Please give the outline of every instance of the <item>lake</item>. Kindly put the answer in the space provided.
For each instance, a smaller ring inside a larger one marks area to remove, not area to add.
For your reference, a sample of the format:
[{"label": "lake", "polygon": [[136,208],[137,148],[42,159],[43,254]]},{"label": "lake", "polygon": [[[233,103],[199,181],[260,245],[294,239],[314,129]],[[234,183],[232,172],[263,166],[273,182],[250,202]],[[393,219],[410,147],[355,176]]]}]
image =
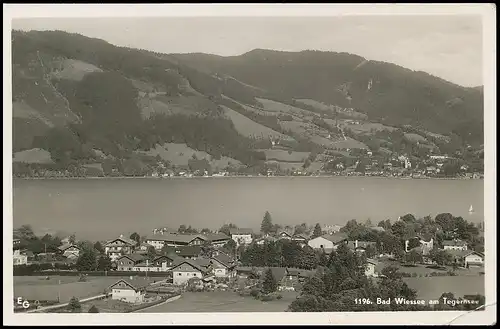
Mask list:
[{"label": "lake", "polygon": [[[219,229],[225,222],[258,230],[266,209],[270,212],[274,223],[285,225],[295,225],[303,222],[342,225],[352,218],[364,222],[369,218],[374,224],[387,219],[396,220],[399,216],[410,213],[418,217],[448,212],[474,222],[484,221],[484,195],[483,180],[457,180],[401,179],[365,177],[242,177],[238,178],[198,178],[152,179],[148,178],[31,180],[14,179],[13,184],[14,227],[29,223],[38,232],[53,232],[76,233],[79,239],[109,239],[122,234],[128,236],[133,232],[148,234],[156,227],[167,227],[176,229],[182,224],[202,228]],[[471,203],[476,211],[471,214],[467,213]]]}]

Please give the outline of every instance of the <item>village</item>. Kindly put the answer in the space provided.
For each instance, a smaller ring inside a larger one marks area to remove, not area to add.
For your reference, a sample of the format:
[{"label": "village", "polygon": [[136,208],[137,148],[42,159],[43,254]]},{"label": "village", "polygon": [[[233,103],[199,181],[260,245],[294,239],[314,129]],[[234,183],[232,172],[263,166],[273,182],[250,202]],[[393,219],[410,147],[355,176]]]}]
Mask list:
[{"label": "village", "polygon": [[[408,228],[430,219],[417,220],[411,215],[405,215],[392,224],[383,221],[376,226],[349,221],[345,226],[316,224],[313,228],[303,224],[296,227],[273,225],[270,214],[266,211],[260,232],[230,224],[216,231],[205,229],[201,231],[183,225],[177,230],[162,228],[153,229],[151,234],[140,237],[136,232],[129,237],[121,235],[104,242],[92,243],[77,241],[75,235],[61,240],[54,251],[47,252],[47,238],[42,252],[33,253],[26,242],[26,238],[15,232],[13,261],[15,275],[39,275],[49,280],[53,276],[80,276],[79,281],[84,281],[97,275],[106,278],[110,284],[97,296],[85,296],[95,298],[92,303],[103,309],[116,308],[116,312],[126,309],[139,309],[178,298],[186,291],[233,291],[243,296],[251,294],[267,300],[278,297],[282,291],[299,293],[304,282],[316,275],[327,263],[327,259],[341,247],[359,256],[364,260],[364,274],[370,278],[382,278],[386,267],[397,266],[405,277],[415,277],[468,275],[481,272],[484,266],[484,245],[478,244],[476,237],[482,233],[482,225],[466,224],[466,232],[457,233],[456,224],[462,230],[462,220],[447,214],[438,215],[435,222],[416,233]],[[251,292],[262,285],[268,275],[276,282],[275,291],[265,293]],[[472,244],[460,238],[460,235],[474,237]],[[38,305],[39,312],[55,306]],[[74,304],[79,297],[73,296]]]}]

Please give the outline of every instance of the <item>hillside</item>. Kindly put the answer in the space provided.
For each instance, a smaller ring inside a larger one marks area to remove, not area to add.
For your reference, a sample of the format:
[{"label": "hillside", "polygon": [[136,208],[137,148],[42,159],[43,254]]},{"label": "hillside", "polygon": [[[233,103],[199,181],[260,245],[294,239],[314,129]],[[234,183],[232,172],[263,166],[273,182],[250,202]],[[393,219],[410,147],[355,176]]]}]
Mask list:
[{"label": "hillside", "polygon": [[482,97],[480,91],[456,86],[423,73],[410,71],[391,64],[369,62],[356,55],[315,52],[288,53],[258,50],[236,57],[223,57],[202,54],[172,55],[114,46],[102,40],[59,31],[12,32],[13,116],[13,131],[14,171],[29,175],[35,167],[82,175],[91,171],[98,174],[139,175],[151,173],[158,166],[172,169],[179,167],[201,171],[209,169],[243,170],[248,173],[261,173],[277,165],[282,168],[319,170],[328,162],[350,154],[353,150],[370,151],[383,158],[395,153],[421,157],[429,154],[452,153],[461,150],[468,144],[482,144]]},{"label": "hillside", "polygon": [[368,115],[371,120],[391,125],[410,125],[433,132],[446,134],[453,132],[470,143],[481,145],[483,137],[483,96],[478,88],[464,88],[423,72],[416,72],[393,64],[368,60],[353,54],[315,51],[287,52],[257,49],[239,56],[227,57],[202,54],[180,54],[172,55],[187,64],[211,74],[226,75],[289,99],[312,99],[320,102],[353,108]]}]

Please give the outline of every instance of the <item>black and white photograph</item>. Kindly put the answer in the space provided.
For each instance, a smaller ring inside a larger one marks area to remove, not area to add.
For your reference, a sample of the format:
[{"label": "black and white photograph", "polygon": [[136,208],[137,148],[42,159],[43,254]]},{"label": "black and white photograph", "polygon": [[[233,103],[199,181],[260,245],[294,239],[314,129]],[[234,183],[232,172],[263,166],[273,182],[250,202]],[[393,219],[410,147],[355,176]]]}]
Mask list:
[{"label": "black and white photograph", "polygon": [[496,8],[489,4],[428,6],[394,5],[154,5],[4,5],[4,314],[14,323],[77,325],[87,323],[128,324],[197,323],[246,324],[338,324],[350,322],[406,324],[493,324],[496,320]]}]

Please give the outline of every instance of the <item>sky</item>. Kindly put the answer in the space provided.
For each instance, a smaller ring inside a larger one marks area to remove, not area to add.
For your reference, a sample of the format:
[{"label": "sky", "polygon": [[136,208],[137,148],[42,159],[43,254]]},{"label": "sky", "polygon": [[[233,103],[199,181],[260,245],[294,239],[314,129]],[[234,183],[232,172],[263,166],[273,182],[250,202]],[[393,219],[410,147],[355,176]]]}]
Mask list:
[{"label": "sky", "polygon": [[158,17],[136,18],[43,18],[13,19],[12,29],[31,30],[60,30],[82,34],[86,36],[103,39],[115,45],[146,49],[164,53],[182,53],[201,52],[227,56],[239,55],[257,48],[288,51],[317,50],[354,53],[370,60],[390,62],[414,70],[424,71],[463,86],[474,86],[483,85],[482,68],[483,57],[481,16],[450,15],[432,16],[428,15],[412,16],[342,16],[328,17]]}]

